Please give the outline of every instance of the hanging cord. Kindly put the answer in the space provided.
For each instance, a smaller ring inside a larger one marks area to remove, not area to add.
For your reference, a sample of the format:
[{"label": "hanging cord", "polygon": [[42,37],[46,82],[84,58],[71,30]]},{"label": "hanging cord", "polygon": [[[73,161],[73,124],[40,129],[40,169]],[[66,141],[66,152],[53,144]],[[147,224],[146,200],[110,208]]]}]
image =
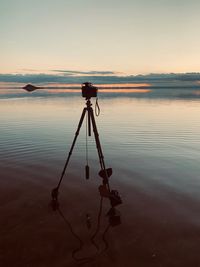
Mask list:
[{"label": "hanging cord", "polygon": [[103,199],[103,197],[100,198],[100,199],[99,214],[98,212],[97,226],[95,232],[90,239],[92,244],[96,247],[97,250],[99,250],[99,247],[94,240],[98,233],[100,229],[100,225],[102,213]]},{"label": "hanging cord", "polygon": [[84,244],[83,242],[78,235],[79,234],[76,234],[72,227],[71,223],[68,221],[63,213],[60,209],[59,207],[58,209],[57,209],[60,216],[61,216],[68,227],[73,236],[78,240],[79,244],[78,248],[74,249],[72,252],[72,258],[77,262],[79,262],[79,264],[84,264],[89,262],[93,260],[93,258],[91,257],[77,257],[76,254],[82,250]]},{"label": "hanging cord", "polygon": [[87,112],[86,123],[86,159],[85,174],[85,178],[88,180],[90,176],[90,169],[88,163],[89,163],[88,156],[88,134],[89,130],[88,127],[90,122],[88,121],[89,119],[90,118],[88,113]]},{"label": "hanging cord", "polygon": [[98,116],[100,115],[100,108],[98,102],[98,97],[96,98],[95,109],[95,115]]},{"label": "hanging cord", "polygon": [[108,224],[108,225],[103,233],[102,238],[103,241],[105,245],[105,247],[102,251],[101,253],[103,253],[109,249],[109,244],[106,238],[106,234],[107,234],[110,228],[110,224]]},{"label": "hanging cord", "polygon": [[88,166],[88,116],[89,116],[87,112],[86,125],[86,163]]}]

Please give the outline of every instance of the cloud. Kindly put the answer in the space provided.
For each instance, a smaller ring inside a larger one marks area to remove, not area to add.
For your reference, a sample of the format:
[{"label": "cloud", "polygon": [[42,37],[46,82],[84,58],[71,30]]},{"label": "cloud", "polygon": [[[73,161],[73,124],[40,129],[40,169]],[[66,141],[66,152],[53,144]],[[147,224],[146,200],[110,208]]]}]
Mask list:
[{"label": "cloud", "polygon": [[73,71],[67,70],[69,71],[59,70],[60,73],[50,74],[0,74],[0,82],[4,82],[27,83],[39,84],[52,83],[61,83],[79,84],[84,82],[89,81],[96,84],[106,84],[133,83],[146,83],[151,84],[151,87],[182,87],[199,86],[200,77],[200,73],[186,73],[176,74],[177,73],[162,74],[135,75],[120,76],[115,74],[111,71],[93,71],[89,72]]},{"label": "cloud", "polygon": [[54,72],[60,73],[64,73],[70,75],[115,75],[116,73],[112,71],[81,71],[65,70],[51,70]]}]

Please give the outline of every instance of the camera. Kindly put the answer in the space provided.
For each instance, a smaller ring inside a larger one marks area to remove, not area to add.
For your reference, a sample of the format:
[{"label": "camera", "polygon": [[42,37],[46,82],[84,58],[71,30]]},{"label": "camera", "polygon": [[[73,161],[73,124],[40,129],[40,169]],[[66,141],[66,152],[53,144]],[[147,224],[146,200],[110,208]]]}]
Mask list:
[{"label": "camera", "polygon": [[86,82],[82,84],[82,97],[86,98],[87,100],[91,98],[92,97],[97,97],[97,93],[98,89],[97,87],[93,86],[93,84],[89,82]]}]

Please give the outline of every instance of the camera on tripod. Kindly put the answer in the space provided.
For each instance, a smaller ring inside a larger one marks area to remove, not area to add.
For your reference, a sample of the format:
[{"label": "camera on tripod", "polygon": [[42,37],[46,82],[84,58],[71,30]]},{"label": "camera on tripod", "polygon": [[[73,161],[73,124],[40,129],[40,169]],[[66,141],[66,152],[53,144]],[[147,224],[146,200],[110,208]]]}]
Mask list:
[{"label": "camera on tripod", "polygon": [[85,97],[87,100],[91,98],[92,97],[97,97],[97,93],[98,89],[97,87],[93,86],[93,84],[89,82],[86,82],[82,84],[82,97]]}]

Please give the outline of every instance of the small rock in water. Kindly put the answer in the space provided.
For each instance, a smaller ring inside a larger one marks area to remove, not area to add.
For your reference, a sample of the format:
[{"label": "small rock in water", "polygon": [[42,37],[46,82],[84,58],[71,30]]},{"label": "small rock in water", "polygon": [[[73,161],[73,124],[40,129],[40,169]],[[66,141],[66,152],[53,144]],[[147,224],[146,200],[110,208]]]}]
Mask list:
[{"label": "small rock in water", "polygon": [[33,85],[29,84],[28,84],[22,88],[29,92],[31,92],[35,90],[40,88],[41,87],[37,87]]}]

